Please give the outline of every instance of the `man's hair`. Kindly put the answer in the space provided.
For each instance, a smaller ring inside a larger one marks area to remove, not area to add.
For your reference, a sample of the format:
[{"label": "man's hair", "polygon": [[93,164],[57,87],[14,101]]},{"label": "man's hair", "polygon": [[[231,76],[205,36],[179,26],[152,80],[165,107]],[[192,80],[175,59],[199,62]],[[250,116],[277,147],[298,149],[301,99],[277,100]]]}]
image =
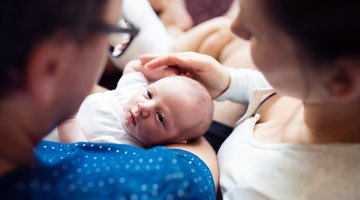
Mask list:
[{"label": "man's hair", "polygon": [[29,54],[38,42],[46,39],[58,31],[63,31],[76,41],[80,41],[85,39],[90,36],[89,27],[95,22],[101,20],[104,11],[105,5],[108,1],[104,0],[29,0],[25,1],[21,0],[2,0],[0,3],[0,25],[1,29],[0,34],[0,52],[1,56],[0,63],[0,98],[7,94],[13,90],[22,86],[24,80],[23,75],[25,71],[25,67]]}]

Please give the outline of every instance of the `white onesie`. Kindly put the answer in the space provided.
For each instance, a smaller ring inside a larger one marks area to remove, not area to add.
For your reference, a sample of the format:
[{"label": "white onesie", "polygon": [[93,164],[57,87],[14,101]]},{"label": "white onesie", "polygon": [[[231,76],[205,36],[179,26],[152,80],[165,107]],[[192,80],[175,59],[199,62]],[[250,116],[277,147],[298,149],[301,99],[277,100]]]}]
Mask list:
[{"label": "white onesie", "polygon": [[115,90],[108,91],[101,93],[97,93],[87,96],[83,103],[81,105],[76,118],[86,138],[91,142],[101,142],[122,143],[134,145],[142,147],[143,145],[132,136],[125,132],[121,122],[124,116],[123,108],[130,98],[141,89],[147,86],[148,82],[141,72],[134,72],[122,76],[122,77],[119,81]]}]

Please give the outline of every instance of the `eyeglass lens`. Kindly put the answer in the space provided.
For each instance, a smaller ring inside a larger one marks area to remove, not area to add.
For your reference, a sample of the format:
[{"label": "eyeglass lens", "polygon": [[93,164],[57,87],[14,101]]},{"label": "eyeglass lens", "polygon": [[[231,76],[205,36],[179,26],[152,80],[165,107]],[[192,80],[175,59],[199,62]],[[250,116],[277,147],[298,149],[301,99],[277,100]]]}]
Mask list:
[{"label": "eyeglass lens", "polygon": [[[111,33],[109,37],[109,44],[110,42],[109,52],[112,57],[118,57],[122,54],[129,44],[132,38],[132,35],[129,33]],[[119,25],[120,28],[129,29],[131,29],[132,28],[130,24],[124,20],[120,20],[118,25]]]}]

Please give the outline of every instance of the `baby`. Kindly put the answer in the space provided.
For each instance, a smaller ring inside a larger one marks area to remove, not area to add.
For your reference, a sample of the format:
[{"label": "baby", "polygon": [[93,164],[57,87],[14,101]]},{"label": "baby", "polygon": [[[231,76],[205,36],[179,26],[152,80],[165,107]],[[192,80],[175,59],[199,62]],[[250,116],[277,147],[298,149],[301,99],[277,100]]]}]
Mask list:
[{"label": "baby", "polygon": [[[115,90],[92,94],[87,97],[82,104],[76,117],[68,120],[58,127],[59,140],[65,143],[69,143],[82,141],[124,143],[147,148],[156,145],[163,145],[173,143],[186,143],[203,135],[209,127],[212,120],[213,112],[213,105],[211,97],[207,90],[199,82],[184,76],[173,76],[163,77],[165,72],[147,70],[138,62],[133,62],[125,67],[123,76],[119,81]],[[154,81],[150,85],[148,81]]]}]

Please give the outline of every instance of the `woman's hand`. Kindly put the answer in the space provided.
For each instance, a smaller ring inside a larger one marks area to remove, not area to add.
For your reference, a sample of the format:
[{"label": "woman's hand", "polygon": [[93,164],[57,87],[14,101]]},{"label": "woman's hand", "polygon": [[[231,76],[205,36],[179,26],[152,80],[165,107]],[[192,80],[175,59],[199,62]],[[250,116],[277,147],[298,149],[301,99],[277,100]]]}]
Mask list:
[{"label": "woman's hand", "polygon": [[218,62],[213,58],[209,56],[192,52],[182,52],[184,53],[160,54],[150,54],[144,55],[140,57],[140,61],[144,64],[145,68],[152,69],[161,68],[165,66],[169,68],[176,69],[178,72],[178,74],[182,74],[188,76],[197,80],[203,84],[206,87],[213,98],[217,97],[225,91],[228,87],[230,83],[230,75],[228,71]]},{"label": "woman's hand", "polygon": [[157,68],[158,69],[153,70],[145,68],[143,64],[138,60],[134,60],[132,61],[131,61],[126,65],[124,69],[123,74],[125,74],[133,72],[140,72],[144,75],[147,80],[151,82],[156,81],[162,78],[170,76],[178,75],[176,70],[171,68],[165,67],[165,66]]}]

